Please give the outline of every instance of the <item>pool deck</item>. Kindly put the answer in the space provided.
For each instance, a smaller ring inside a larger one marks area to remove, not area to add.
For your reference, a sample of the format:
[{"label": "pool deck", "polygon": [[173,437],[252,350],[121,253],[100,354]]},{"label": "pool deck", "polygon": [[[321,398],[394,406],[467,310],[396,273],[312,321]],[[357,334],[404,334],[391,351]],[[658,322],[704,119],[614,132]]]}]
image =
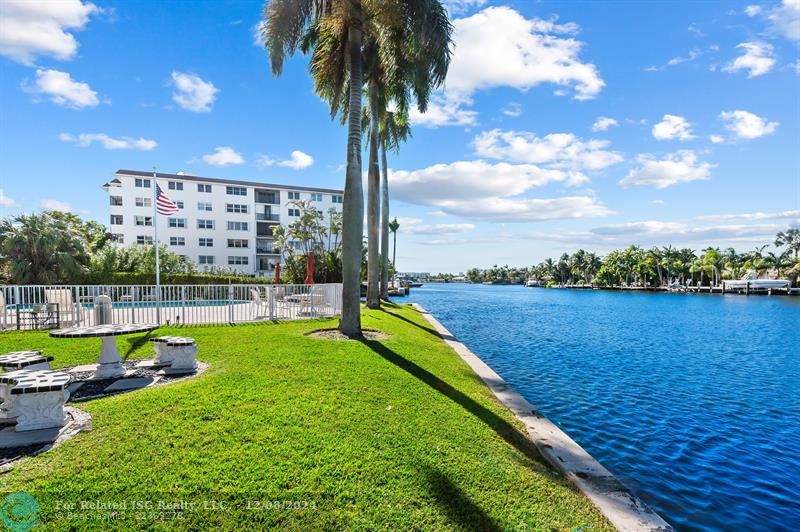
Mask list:
[{"label": "pool deck", "polygon": [[673,531],[673,527],[635,495],[585,450],[542,414],[528,401],[511,387],[508,383],[456,338],[435,318],[420,305],[413,304],[446,342],[481,378],[501,403],[515,414],[518,419],[526,426],[529,437],[542,455],[551,465],[561,472],[589,498],[619,531]]}]

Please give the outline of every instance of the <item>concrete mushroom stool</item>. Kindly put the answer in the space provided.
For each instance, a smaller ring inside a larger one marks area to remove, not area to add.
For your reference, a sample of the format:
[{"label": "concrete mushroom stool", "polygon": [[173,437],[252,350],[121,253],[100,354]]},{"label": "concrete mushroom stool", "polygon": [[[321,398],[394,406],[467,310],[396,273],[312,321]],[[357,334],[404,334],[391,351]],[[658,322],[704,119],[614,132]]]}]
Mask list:
[{"label": "concrete mushroom stool", "polygon": [[0,375],[0,420],[9,421],[16,417],[16,424],[15,431],[19,432],[60,427],[65,424],[64,404],[70,393],[65,389],[71,380],[70,376],[64,372],[45,370],[18,370]]},{"label": "concrete mushroom stool", "polygon": [[42,355],[42,350],[35,350],[31,351],[26,351],[10,352],[0,356],[0,369],[7,371],[14,371],[23,369],[30,370],[45,370],[50,369],[50,361],[54,360],[52,356]]},{"label": "concrete mushroom stool", "polygon": [[173,336],[160,337],[153,338],[149,341],[153,342],[156,353],[155,362],[158,365],[170,365],[163,370],[164,374],[174,374],[191,373],[195,371],[197,366],[195,356],[198,350],[197,346],[193,338]]}]

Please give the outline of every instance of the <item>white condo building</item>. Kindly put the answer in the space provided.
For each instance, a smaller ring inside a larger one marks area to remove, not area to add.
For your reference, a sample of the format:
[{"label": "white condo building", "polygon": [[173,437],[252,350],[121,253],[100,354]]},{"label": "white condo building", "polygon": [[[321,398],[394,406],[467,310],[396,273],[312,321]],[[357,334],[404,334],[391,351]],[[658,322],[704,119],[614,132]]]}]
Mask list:
[{"label": "white condo building", "polygon": [[[300,211],[291,202],[309,199],[329,223],[331,212],[342,212],[343,191],[338,190],[203,177],[187,174],[173,174],[157,173],[158,185],[179,207],[180,212],[172,216],[156,215],[159,241],[177,254],[183,255],[195,263],[200,271],[209,266],[227,267],[258,276],[273,276],[275,265],[281,262],[280,252],[274,245],[273,228],[280,224],[287,226],[297,219]],[[118,169],[113,179],[102,186],[109,194],[109,227],[114,241],[123,246],[152,244],[154,236],[153,172]]]}]

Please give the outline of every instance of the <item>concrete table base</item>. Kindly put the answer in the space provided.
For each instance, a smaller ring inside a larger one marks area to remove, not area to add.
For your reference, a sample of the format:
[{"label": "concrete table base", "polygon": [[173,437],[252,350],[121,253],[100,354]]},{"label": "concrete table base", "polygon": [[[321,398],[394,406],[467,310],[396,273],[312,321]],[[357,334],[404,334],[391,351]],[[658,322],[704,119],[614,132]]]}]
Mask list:
[{"label": "concrete table base", "polygon": [[96,369],[92,379],[96,380],[120,377],[125,376],[125,369],[122,364],[122,360],[116,345],[116,341],[114,336],[106,336],[102,338],[102,346],[101,355]]},{"label": "concrete table base", "polygon": [[91,430],[91,418],[88,413],[73,407],[65,407],[66,415],[66,421],[62,426],[21,432],[15,430],[13,426],[0,429],[0,449],[4,449],[37,445],[56,445],[82,431]]}]

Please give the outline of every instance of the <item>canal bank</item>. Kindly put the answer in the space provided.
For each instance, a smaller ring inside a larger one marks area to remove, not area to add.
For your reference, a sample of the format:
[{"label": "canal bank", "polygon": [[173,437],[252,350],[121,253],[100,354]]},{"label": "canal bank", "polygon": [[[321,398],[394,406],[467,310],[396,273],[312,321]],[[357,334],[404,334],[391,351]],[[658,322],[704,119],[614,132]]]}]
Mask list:
[{"label": "canal bank", "polygon": [[412,304],[434,328],[448,345],[458,354],[483,381],[502,404],[514,413],[525,426],[529,437],[542,455],[552,466],[563,474],[596,505],[615,527],[622,531],[662,531],[673,530],[671,526],[570,437],[542,414],[529,402],[509,385],[493,370],[468,348],[454,337],[441,323],[419,304]]}]

